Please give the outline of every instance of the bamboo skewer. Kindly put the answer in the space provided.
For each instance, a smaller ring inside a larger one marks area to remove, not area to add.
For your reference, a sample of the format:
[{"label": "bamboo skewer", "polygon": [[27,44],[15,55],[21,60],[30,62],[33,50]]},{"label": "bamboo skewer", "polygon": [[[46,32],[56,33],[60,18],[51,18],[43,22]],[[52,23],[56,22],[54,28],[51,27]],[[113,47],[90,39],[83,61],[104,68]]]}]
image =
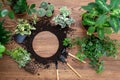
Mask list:
[{"label": "bamboo skewer", "polygon": [[[70,53],[68,53],[68,55],[78,60],[80,60],[78,58]],[[82,61],[80,62],[86,63],[86,61]]]},{"label": "bamboo skewer", "polygon": [[72,66],[68,63],[66,63],[69,68],[80,78],[82,77]]}]

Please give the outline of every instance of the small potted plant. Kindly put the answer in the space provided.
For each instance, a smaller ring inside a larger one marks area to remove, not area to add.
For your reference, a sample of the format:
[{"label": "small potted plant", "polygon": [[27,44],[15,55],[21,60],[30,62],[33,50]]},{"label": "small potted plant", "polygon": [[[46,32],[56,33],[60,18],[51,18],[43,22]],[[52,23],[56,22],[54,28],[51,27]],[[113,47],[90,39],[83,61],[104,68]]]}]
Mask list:
[{"label": "small potted plant", "polygon": [[92,2],[90,3],[86,6],[82,6],[83,9],[87,11],[82,15],[82,22],[83,26],[87,29],[87,33],[88,35],[92,35],[95,31],[97,33],[98,37],[102,39],[102,37],[103,39],[105,34],[110,34],[114,32],[118,32],[120,28],[120,9],[118,8],[120,8],[119,4],[120,6],[120,1],[118,0],[110,0],[110,4],[107,4],[106,1],[108,0],[95,0],[95,2]]},{"label": "small potted plant", "polygon": [[18,19],[18,22],[17,27],[15,31],[17,35],[16,36],[15,38],[16,42],[21,43],[23,42],[25,38],[29,35],[31,35],[31,30],[35,30],[37,29],[26,20],[22,19]]},{"label": "small potted plant", "polygon": [[28,5],[26,1],[27,0],[8,0],[8,1],[10,4],[10,6],[15,13],[16,13],[18,17],[23,17],[21,16],[26,15],[27,12],[30,16],[33,12],[36,12],[35,8],[35,4]]},{"label": "small potted plant", "polygon": [[40,5],[39,10],[37,12],[38,16],[42,18],[51,18],[53,16],[54,10],[54,5],[50,3],[46,2],[42,2]]},{"label": "small potted plant", "polygon": [[29,64],[29,62],[31,59],[30,55],[32,55],[30,53],[23,48],[22,47],[18,47],[9,51],[6,51],[6,54],[12,57],[18,64],[20,68],[23,67],[25,67],[28,62]]},{"label": "small potted plant", "polygon": [[53,22],[54,21],[56,25],[60,25],[62,27],[60,28],[70,27],[71,24],[75,22],[75,20],[74,19],[70,17],[71,12],[68,10],[66,6],[65,6],[61,8],[60,7],[60,12],[57,16],[53,18]]}]

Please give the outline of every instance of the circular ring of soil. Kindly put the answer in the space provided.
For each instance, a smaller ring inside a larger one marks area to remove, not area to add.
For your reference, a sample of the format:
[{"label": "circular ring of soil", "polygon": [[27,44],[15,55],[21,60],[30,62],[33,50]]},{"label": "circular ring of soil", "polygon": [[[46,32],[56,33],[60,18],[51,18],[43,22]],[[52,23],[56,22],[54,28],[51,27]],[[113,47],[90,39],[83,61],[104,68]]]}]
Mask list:
[{"label": "circular ring of soil", "polygon": [[[45,64],[52,62],[56,62],[54,61],[58,60],[58,58],[61,54],[62,50],[66,47],[63,46],[63,41],[65,37],[66,39],[68,28],[62,29],[61,28],[59,25],[50,25],[52,24],[48,21],[39,21],[39,23],[38,21],[36,25],[33,25],[37,28],[36,29],[35,31],[32,31],[31,35],[27,37],[25,41],[24,40],[24,44],[27,49],[27,51],[31,53],[32,54],[32,58],[33,57],[39,62]],[[59,46],[56,52],[57,53],[53,53],[55,54],[50,57],[42,57],[36,54],[36,53],[33,48],[33,45],[32,44],[35,37],[38,33],[43,32],[44,31],[48,31],[52,33],[57,37],[59,44]]]}]

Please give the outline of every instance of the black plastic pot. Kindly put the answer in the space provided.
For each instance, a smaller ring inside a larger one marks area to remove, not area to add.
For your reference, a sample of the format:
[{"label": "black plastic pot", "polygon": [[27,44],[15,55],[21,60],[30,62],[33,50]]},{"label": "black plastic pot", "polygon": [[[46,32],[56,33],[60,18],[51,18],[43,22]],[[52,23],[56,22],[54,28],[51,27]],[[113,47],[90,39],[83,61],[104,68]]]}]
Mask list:
[{"label": "black plastic pot", "polygon": [[27,36],[28,35],[23,35],[17,34],[15,37],[15,41],[18,43],[23,43],[23,42]]}]

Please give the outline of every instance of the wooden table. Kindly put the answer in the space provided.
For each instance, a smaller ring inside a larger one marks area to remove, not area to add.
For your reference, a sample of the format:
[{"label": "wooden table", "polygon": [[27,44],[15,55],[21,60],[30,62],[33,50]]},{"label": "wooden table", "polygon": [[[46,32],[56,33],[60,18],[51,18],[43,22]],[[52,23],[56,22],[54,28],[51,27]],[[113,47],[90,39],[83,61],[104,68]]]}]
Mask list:
[{"label": "wooden table", "polygon": [[[105,70],[100,74],[96,74],[95,70],[92,69],[88,63],[84,64],[78,61],[73,59],[70,57],[68,57],[68,61],[82,76],[82,78],[80,79],[68,68],[65,64],[59,63],[59,68],[60,80],[116,80],[120,80],[120,55],[119,55],[117,60],[115,60],[112,58],[104,58],[105,62]],[[49,69],[39,69],[39,72],[37,74],[33,75],[27,72],[22,69],[19,69],[17,64],[8,56],[4,55],[5,56],[1,59],[0,60],[0,80],[56,80],[56,72],[54,64],[49,64],[51,65]],[[71,32],[72,36],[70,35],[67,36],[69,37],[74,37],[78,36],[82,37],[82,36],[86,35],[86,33],[84,29],[81,24],[81,20],[80,13],[82,13],[82,10],[78,9],[83,5],[87,5],[88,2],[91,2],[95,0],[46,0],[55,5],[55,15],[57,14],[60,7],[63,6],[67,6],[72,12],[71,16],[74,18],[75,18],[76,21],[74,25],[71,27],[77,31]],[[15,28],[15,22],[14,20],[6,19],[5,26],[6,24],[7,29],[14,30]],[[44,0],[27,0],[29,4],[34,3],[39,7],[39,3]],[[120,41],[120,31],[118,34],[113,34],[109,36],[113,39],[116,39]],[[11,47],[15,48],[18,44],[12,42],[7,45],[8,49],[11,49]],[[74,54],[78,51],[77,50],[75,47],[70,50],[70,51],[73,55]],[[86,61],[88,62],[87,59]]]}]

